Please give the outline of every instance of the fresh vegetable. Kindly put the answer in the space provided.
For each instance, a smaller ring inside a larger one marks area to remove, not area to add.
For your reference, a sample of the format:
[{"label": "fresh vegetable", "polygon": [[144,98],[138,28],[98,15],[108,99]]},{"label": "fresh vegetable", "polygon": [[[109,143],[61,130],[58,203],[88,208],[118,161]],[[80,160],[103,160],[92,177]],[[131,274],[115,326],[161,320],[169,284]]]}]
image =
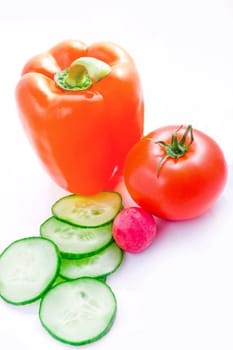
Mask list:
[{"label": "fresh vegetable", "polygon": [[108,332],[111,326],[115,317],[117,306],[116,299],[112,291],[108,285],[101,281],[93,278],[84,277],[72,281],[60,283],[50,290],[41,300],[39,314],[41,322],[45,329],[54,337],[63,342],[73,345],[80,345],[90,343],[99,339]]},{"label": "fresh vegetable", "polygon": [[117,216],[114,220],[113,225],[113,236],[117,244],[125,251],[131,253],[137,253],[141,252],[150,246],[154,240],[156,235],[157,229],[157,224],[155,220],[152,215],[147,212],[143,209],[138,207],[129,207],[122,210]]},{"label": "fresh vegetable", "polygon": [[86,228],[73,225],[60,220],[53,216],[41,224],[40,229],[40,235],[53,241],[58,247],[60,251],[62,256],[66,258],[76,259],[81,258],[95,254],[110,244],[112,240],[112,225],[111,223],[98,227],[90,228]]},{"label": "fresh vegetable", "polygon": [[60,276],[65,279],[74,279],[85,276],[90,277],[105,277],[112,273],[116,271],[121,264],[123,257],[123,252],[114,241],[111,244],[104,249],[98,253],[89,257],[84,258],[80,259],[67,259],[63,258],[62,261],[60,271]]},{"label": "fresh vegetable", "polygon": [[128,192],[136,203],[144,209],[161,218],[173,220],[178,220],[189,219],[200,215],[206,212],[215,202],[221,193],[225,185],[227,177],[227,167],[224,155],[218,144],[210,137],[204,133],[189,126],[188,127],[166,126],[153,131],[141,139],[129,152],[125,163],[124,174],[124,179]]},{"label": "fresh vegetable", "polygon": [[47,52],[38,55],[29,60],[25,65],[22,72],[22,76],[16,87],[16,100],[21,122],[30,141],[48,173],[57,184],[70,192],[85,195],[92,195],[102,190],[112,189],[122,174],[123,165],[128,150],[143,136],[144,114],[144,103],[140,78],[133,60],[125,50],[117,45],[105,42],[95,43],[89,46],[79,41],[71,40],[62,42],[53,47]]},{"label": "fresh vegetable", "polygon": [[[114,321],[117,305],[115,296],[111,289],[105,282],[108,275],[116,271],[121,265],[123,258],[123,252],[113,240],[112,231],[112,223],[114,218],[121,209],[122,202],[121,197],[118,193],[105,191],[94,196],[87,197],[75,195],[66,196],[55,202],[51,210],[63,219],[52,216],[40,225],[40,230],[41,237],[28,237],[15,241],[0,254],[0,296],[7,302],[14,304],[26,304],[41,299],[39,313],[40,322],[52,336],[61,341],[73,345],[79,345],[94,342],[106,334]],[[85,226],[74,225],[80,223]]]},{"label": "fresh vegetable", "polygon": [[52,287],[62,282],[63,282],[67,281],[64,279],[59,275],[54,282],[52,286]]},{"label": "fresh vegetable", "polygon": [[119,193],[115,192],[108,191],[104,191],[92,196],[69,195],[62,198],[55,202],[52,207],[52,211],[53,215],[60,219],[72,224],[84,227],[95,227],[99,226],[104,225],[112,221],[117,214],[121,210],[122,204],[122,199]]},{"label": "fresh vegetable", "polygon": [[58,275],[60,266],[60,260],[58,250],[54,243],[46,239],[38,237],[30,237],[15,241],[6,248],[0,256],[0,296],[6,301],[13,304],[25,304],[30,303],[40,298],[52,285]]}]

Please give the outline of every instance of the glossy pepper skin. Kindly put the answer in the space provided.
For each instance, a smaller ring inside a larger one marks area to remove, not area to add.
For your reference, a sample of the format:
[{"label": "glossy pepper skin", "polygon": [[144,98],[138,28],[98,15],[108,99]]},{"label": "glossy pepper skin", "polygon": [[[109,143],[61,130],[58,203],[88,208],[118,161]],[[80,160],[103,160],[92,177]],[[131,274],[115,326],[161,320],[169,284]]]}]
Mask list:
[{"label": "glossy pepper skin", "polygon": [[[121,175],[125,158],[129,150],[143,135],[144,117],[144,105],[141,81],[134,62],[130,55],[122,48],[114,43],[104,42],[95,43],[89,46],[80,41],[74,40],[60,42],[48,51],[33,57],[24,66],[21,77],[16,87],[16,100],[20,118],[29,139],[48,173],[55,182],[67,191],[84,195],[92,195],[102,190],[113,188]],[[106,63],[110,68],[109,73],[101,79],[92,82],[90,86],[82,90],[66,90],[59,86],[54,78],[56,74],[67,69],[76,60],[85,57],[91,57]]]}]

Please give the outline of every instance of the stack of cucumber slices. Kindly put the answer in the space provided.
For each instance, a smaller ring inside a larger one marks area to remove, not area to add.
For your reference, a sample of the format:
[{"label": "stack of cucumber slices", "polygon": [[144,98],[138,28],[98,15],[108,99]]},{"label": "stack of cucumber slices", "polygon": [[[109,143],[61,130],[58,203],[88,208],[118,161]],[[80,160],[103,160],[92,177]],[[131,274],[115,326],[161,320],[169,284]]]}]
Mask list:
[{"label": "stack of cucumber slices", "polygon": [[123,252],[113,240],[112,231],[112,222],[122,207],[122,200],[120,194],[116,192],[105,191],[93,196],[87,197],[72,194],[64,197],[55,202],[52,207],[52,215],[40,227],[40,236],[26,237],[13,242],[0,254],[0,295],[6,302],[18,305],[27,304],[40,299],[39,312],[39,319],[46,330],[54,337],[63,342],[74,345],[80,345],[89,343],[99,339],[109,331],[115,317],[117,306],[115,295],[110,287],[106,282],[106,277],[117,270],[123,261]]}]

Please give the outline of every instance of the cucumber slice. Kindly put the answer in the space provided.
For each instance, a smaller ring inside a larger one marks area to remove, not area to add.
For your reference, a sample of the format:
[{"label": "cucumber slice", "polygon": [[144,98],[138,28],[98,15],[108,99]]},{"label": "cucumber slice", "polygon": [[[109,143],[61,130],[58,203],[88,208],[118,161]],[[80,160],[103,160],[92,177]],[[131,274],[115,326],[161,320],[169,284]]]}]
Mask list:
[{"label": "cucumber slice", "polygon": [[70,223],[76,225],[84,227],[95,227],[103,225],[112,221],[117,214],[121,210],[122,204],[122,199],[119,193],[107,191],[103,191],[95,195],[87,197],[73,194],[63,197],[54,203],[52,207],[52,211],[53,215],[60,219]]},{"label": "cucumber slice", "polygon": [[60,276],[57,276],[57,277],[54,282],[52,286],[52,287],[62,282],[63,282],[67,281]]},{"label": "cucumber slice", "polygon": [[55,338],[65,343],[73,345],[81,345],[90,343],[99,339],[107,333],[111,326],[115,317],[117,306],[116,299],[110,287],[106,283],[92,278],[84,277],[75,280],[61,283],[49,290],[40,302],[39,315],[40,320],[44,328]]},{"label": "cucumber slice", "polygon": [[104,277],[114,272],[120,265],[122,261],[123,257],[123,251],[119,248],[115,242],[114,242],[99,253],[88,258],[72,260],[68,259],[62,259],[60,271],[60,276],[65,279],[74,279],[85,276],[94,277]]},{"label": "cucumber slice", "polygon": [[108,224],[98,227],[91,228],[87,228],[76,226],[70,224],[60,220],[55,217],[51,217],[43,223],[40,228],[40,235],[53,241],[58,247],[63,257],[75,259],[78,258],[82,258],[86,256],[92,255],[96,253],[104,248],[112,242],[112,223]]},{"label": "cucumber slice", "polygon": [[15,241],[6,248],[0,256],[0,296],[6,301],[13,304],[28,304],[40,298],[50,287],[53,283],[58,275],[60,267],[60,259],[58,249],[54,243],[44,238],[38,237],[28,237]]}]

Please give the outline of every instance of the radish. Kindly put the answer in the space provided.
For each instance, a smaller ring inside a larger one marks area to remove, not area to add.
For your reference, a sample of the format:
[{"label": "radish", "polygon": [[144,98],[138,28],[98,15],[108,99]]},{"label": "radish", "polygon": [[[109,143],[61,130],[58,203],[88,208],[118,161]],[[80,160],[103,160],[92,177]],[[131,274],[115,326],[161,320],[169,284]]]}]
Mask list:
[{"label": "radish", "polygon": [[156,235],[157,231],[157,224],[153,216],[149,213],[143,209],[139,207],[127,207],[120,212],[115,218],[113,222],[113,238],[120,248],[127,252],[132,253],[140,253],[151,245]]}]

